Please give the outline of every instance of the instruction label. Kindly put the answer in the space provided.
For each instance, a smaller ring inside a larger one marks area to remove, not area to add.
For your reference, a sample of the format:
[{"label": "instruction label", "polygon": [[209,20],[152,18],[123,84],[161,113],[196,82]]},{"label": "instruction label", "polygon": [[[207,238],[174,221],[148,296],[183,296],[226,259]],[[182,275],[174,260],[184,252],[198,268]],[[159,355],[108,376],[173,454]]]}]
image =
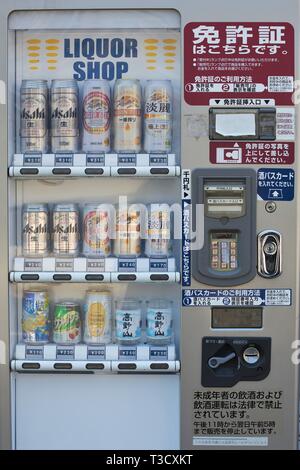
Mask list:
[{"label": "instruction label", "polygon": [[293,169],[271,168],[263,168],[258,170],[257,177],[257,194],[259,199],[264,200],[291,201],[294,199],[295,173]]},{"label": "instruction label", "polygon": [[229,307],[252,306],[292,306],[292,289],[214,289],[183,289],[182,305],[185,307],[205,307],[224,306]]}]

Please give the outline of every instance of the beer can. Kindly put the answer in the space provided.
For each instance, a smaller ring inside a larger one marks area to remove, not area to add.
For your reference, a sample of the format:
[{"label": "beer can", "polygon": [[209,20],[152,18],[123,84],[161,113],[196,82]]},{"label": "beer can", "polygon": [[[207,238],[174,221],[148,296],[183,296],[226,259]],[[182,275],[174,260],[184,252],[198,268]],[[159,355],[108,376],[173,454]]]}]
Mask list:
[{"label": "beer can", "polygon": [[172,250],[171,231],[171,227],[170,210],[168,204],[151,204],[148,208],[148,232],[146,241],[145,246],[145,254],[150,257],[167,257],[171,255]]},{"label": "beer can", "polygon": [[128,299],[116,301],[115,320],[115,339],[118,344],[127,345],[131,345],[136,344],[140,342],[142,338],[142,317],[141,302],[135,299],[128,298]]},{"label": "beer can", "polygon": [[128,257],[136,257],[140,256],[141,252],[141,212],[133,208],[127,208],[118,210],[116,216],[116,227],[114,249],[114,254],[119,257],[123,256]]},{"label": "beer can", "polygon": [[116,152],[139,152],[141,149],[141,88],[139,80],[134,80],[120,79],[116,81],[114,89],[114,116],[113,120],[114,124],[114,148]]},{"label": "beer can", "polygon": [[66,345],[71,344],[78,344],[81,340],[81,327],[80,306],[78,303],[72,302],[63,302],[55,305],[54,312],[53,337],[53,341],[58,344]]},{"label": "beer can", "polygon": [[25,343],[34,344],[44,344],[49,342],[50,336],[49,304],[49,297],[47,291],[32,290],[23,292],[22,324],[22,338]]},{"label": "beer can", "polygon": [[23,252],[24,256],[34,256],[32,257],[45,256],[48,254],[49,242],[49,225],[48,206],[45,204],[27,204],[23,206],[22,221],[22,238]]},{"label": "beer can", "polygon": [[111,119],[110,86],[108,80],[99,80],[92,79],[84,81],[83,96],[83,152],[106,152],[110,151],[110,133]]},{"label": "beer can", "polygon": [[79,112],[78,107],[78,86],[76,80],[56,80],[52,80],[51,91],[51,142],[52,152],[74,152],[78,151],[79,141],[79,129],[78,116]]},{"label": "beer can", "polygon": [[110,225],[110,206],[103,204],[89,203],[84,206],[83,217],[83,254],[88,257],[108,256],[111,254]]},{"label": "beer can", "polygon": [[149,80],[145,86],[144,99],[144,150],[148,153],[153,153],[157,152],[166,153],[171,151],[172,143],[172,88],[171,81],[167,80]]},{"label": "beer can", "polygon": [[79,212],[77,204],[56,204],[53,209],[53,225],[52,229],[53,235],[53,251],[56,256],[74,256],[78,254],[79,250]]},{"label": "beer can", "polygon": [[46,80],[22,80],[20,92],[20,129],[21,153],[26,153],[37,152],[46,153],[48,149],[48,88]]},{"label": "beer can", "polygon": [[88,344],[106,344],[110,342],[112,334],[111,330],[112,324],[112,294],[108,291],[103,291],[91,290],[87,291],[84,306],[84,342]]}]

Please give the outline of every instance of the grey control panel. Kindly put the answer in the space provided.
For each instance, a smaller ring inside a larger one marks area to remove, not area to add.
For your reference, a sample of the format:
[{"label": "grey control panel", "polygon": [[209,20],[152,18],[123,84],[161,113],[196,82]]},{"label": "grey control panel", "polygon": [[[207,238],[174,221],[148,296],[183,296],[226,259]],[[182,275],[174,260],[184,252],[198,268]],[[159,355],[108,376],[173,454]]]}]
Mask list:
[{"label": "grey control panel", "polygon": [[275,108],[266,108],[210,108],[209,119],[210,123],[209,128],[209,136],[211,140],[276,140],[276,112]]},{"label": "grey control panel", "polygon": [[[226,169],[194,169],[192,177],[193,232],[198,235],[200,224],[204,224],[204,238],[202,248],[192,250],[192,261],[193,277],[202,284],[221,286],[231,286],[245,283],[255,277],[256,270],[256,174],[254,170]],[[199,204],[204,206],[204,220],[197,220],[197,208]]]}]

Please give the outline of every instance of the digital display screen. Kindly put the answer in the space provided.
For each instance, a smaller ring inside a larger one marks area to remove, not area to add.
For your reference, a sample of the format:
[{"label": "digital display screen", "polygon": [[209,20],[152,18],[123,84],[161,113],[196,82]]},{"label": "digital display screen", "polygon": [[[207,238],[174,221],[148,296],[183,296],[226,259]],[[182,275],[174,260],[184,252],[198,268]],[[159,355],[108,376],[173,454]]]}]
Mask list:
[{"label": "digital display screen", "polygon": [[212,308],[212,317],[211,324],[212,328],[218,329],[231,328],[243,329],[254,328],[262,328],[263,316],[263,309],[259,307],[244,307],[226,308],[220,307],[222,308]]}]

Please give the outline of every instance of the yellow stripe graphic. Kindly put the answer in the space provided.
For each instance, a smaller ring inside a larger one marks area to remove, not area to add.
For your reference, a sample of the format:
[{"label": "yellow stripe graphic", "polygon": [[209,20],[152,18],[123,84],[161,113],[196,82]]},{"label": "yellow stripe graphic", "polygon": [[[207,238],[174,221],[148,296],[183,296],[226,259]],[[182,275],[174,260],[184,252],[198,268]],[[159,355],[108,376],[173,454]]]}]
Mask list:
[{"label": "yellow stripe graphic", "polygon": [[166,66],[165,69],[168,70],[174,70],[174,67],[168,66]]},{"label": "yellow stripe graphic", "polygon": [[176,50],[176,46],[164,46],[164,49],[167,50]]},{"label": "yellow stripe graphic", "polygon": [[146,56],[149,57],[153,57],[157,56],[157,53],[153,52],[150,52],[146,53]]},{"label": "yellow stripe graphic", "polygon": [[151,50],[149,51],[153,50],[151,51],[156,50],[157,50],[157,46],[146,46],[145,49],[147,50]]},{"label": "yellow stripe graphic", "polygon": [[39,53],[33,52],[32,52],[27,55],[30,57],[39,57]]},{"label": "yellow stripe graphic", "polygon": [[166,44],[173,44],[177,42],[177,40],[175,39],[168,38],[170,39],[165,39],[162,41]]},{"label": "yellow stripe graphic", "polygon": [[156,67],[152,66],[148,66],[147,69],[150,70],[156,70]]},{"label": "yellow stripe graphic", "polygon": [[152,60],[148,59],[147,62],[148,63],[156,63],[156,60],[154,59],[150,59]]},{"label": "yellow stripe graphic", "polygon": [[40,50],[40,46],[28,46],[27,49],[31,51],[35,51]]},{"label": "yellow stripe graphic", "polygon": [[57,63],[57,60],[53,59],[48,59],[47,62],[50,63]]},{"label": "yellow stripe graphic", "polygon": [[50,51],[52,50],[56,50],[60,49],[56,46],[46,46],[46,49]]},{"label": "yellow stripe graphic", "polygon": [[39,59],[31,59],[30,58],[29,63],[39,63],[40,62]]},{"label": "yellow stripe graphic", "polygon": [[46,56],[49,57],[57,57],[58,55],[58,53],[54,52],[50,52],[46,53]]},{"label": "yellow stripe graphic", "polygon": [[55,39],[47,39],[45,42],[48,44],[58,44],[60,41],[61,40]]},{"label": "yellow stripe graphic", "polygon": [[38,67],[34,66],[31,66],[30,69],[33,70],[38,70]]},{"label": "yellow stripe graphic", "polygon": [[48,66],[48,70],[56,70],[56,67],[54,66]]},{"label": "yellow stripe graphic", "polygon": [[146,39],[145,38],[144,43],[150,44],[154,44],[158,43],[158,40],[156,39]]},{"label": "yellow stripe graphic", "polygon": [[171,52],[168,52],[164,53],[164,56],[169,57],[175,57],[176,55],[176,53]]},{"label": "yellow stripe graphic", "polygon": [[40,44],[41,42],[41,40],[37,39],[30,39],[26,41],[28,44]]},{"label": "yellow stripe graphic", "polygon": [[173,63],[176,61],[172,59],[168,59],[164,61],[166,62],[164,63]]}]

